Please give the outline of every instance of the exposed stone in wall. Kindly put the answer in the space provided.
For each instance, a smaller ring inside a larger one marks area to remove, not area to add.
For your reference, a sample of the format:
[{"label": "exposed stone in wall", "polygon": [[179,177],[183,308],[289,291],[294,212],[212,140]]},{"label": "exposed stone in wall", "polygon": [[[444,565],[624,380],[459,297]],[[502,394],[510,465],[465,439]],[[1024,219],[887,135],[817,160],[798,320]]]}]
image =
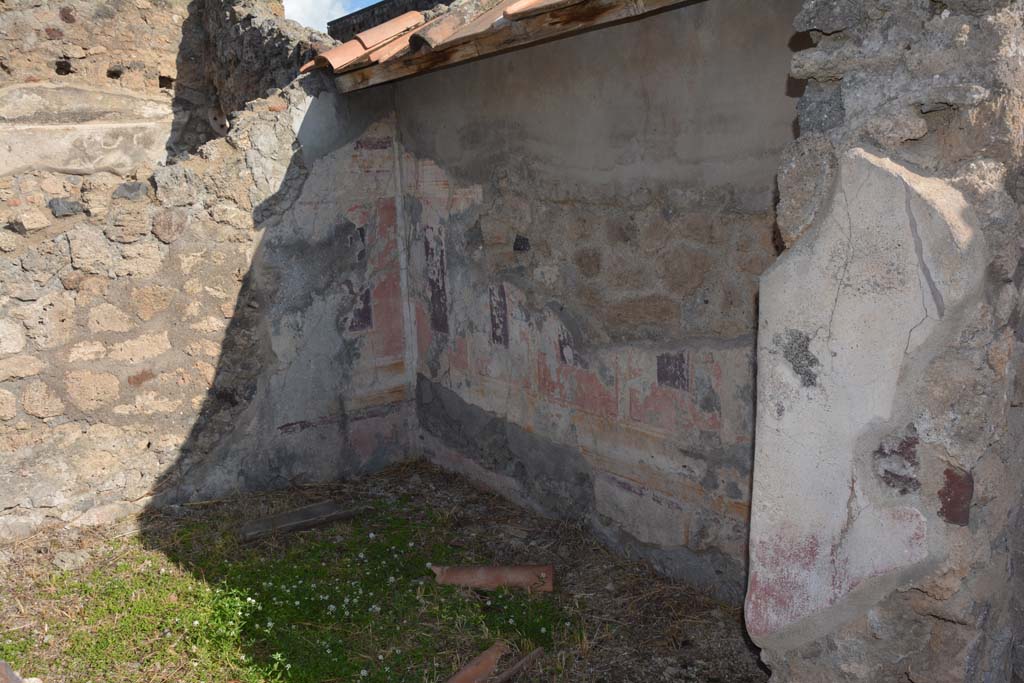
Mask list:
[{"label": "exposed stone in wall", "polygon": [[194,9],[202,18],[205,34],[204,43],[199,50],[186,52],[182,59],[198,60],[200,54],[204,56],[202,66],[223,112],[227,114],[242,109],[248,101],[267,97],[269,89],[282,89],[295,78],[299,66],[316,54],[332,46],[335,41],[324,34],[311,30],[285,18],[281,0],[242,0],[235,2],[220,0],[193,0]]},{"label": "exposed stone in wall", "polygon": [[[3,471],[2,535],[16,538],[49,519],[86,523],[181,499],[328,479],[371,468],[416,453],[417,418],[425,426],[429,452],[464,470],[466,451],[483,464],[471,473],[529,504],[588,519],[613,545],[648,557],[663,570],[690,577],[736,601],[742,590],[752,426],[752,336],[756,277],[773,258],[769,145],[751,135],[736,159],[714,159],[682,189],[645,176],[646,163],[623,143],[632,179],[574,187],[534,178],[526,164],[510,165],[482,186],[401,149],[388,89],[338,99],[317,74],[289,84],[298,66],[323,38],[279,19],[272,4],[194,2],[137,9],[149,24],[173,27],[160,58],[177,70],[146,80],[144,68],[113,68],[103,91],[90,88],[99,63],[54,77],[59,89],[30,84],[29,61],[11,91],[9,126],[51,124],[52,109],[30,96],[38,88],[55,102],[77,98],[68,124],[82,134],[84,162],[65,146],[39,147],[1,182],[8,210],[0,246],[12,259],[2,270],[1,428],[12,457]],[[152,116],[156,138],[122,137],[103,156],[91,149],[89,134]],[[773,88],[778,138],[788,138],[791,107]],[[664,162],[684,170],[699,149],[685,146]],[[521,382],[531,403],[503,402],[509,383]],[[32,7],[31,17],[64,16],[59,7]],[[103,15],[96,30],[104,37],[118,19]],[[666,137],[652,129],[652,150]],[[672,32],[655,32],[666,47]],[[754,159],[761,175],[744,167]]]},{"label": "exposed stone in wall", "polygon": [[[408,457],[409,412],[402,400],[412,397],[405,368],[396,238],[394,163],[390,140],[393,123],[371,94],[363,110],[342,111],[336,95],[313,76],[271,98],[249,105],[225,140],[206,144],[200,156],[162,169],[155,176],[156,194],[167,206],[205,212],[215,221],[247,220],[263,233],[246,272],[225,298],[229,317],[213,378],[213,391],[205,398],[181,456],[166,481],[169,498],[211,495],[238,488],[253,490],[302,481],[325,481]],[[198,288],[209,289],[208,246],[193,242],[189,249]],[[194,330],[223,329],[213,318],[197,316]],[[321,137],[325,120],[334,125],[332,140]],[[368,319],[359,318],[364,301],[373,308]],[[365,144],[366,140],[389,142],[383,148]],[[301,146],[308,133],[311,146]]]},{"label": "exposed stone in wall", "polygon": [[[798,3],[766,5],[720,2],[697,5],[625,25],[399,83],[395,93],[401,135],[403,200],[409,235],[409,289],[415,330],[418,380],[417,404],[424,454],[544,513],[585,520],[615,549],[649,559],[660,570],[686,579],[729,601],[738,602],[744,589],[753,420],[753,349],[758,275],[775,259],[772,198],[777,159],[791,138],[795,103],[785,90],[791,20]],[[731,19],[742,11],[751,20],[740,27]],[[524,96],[510,101],[498,94],[514,91]],[[736,46],[758,44],[756,56]]]},{"label": "exposed stone in wall", "polygon": [[[0,180],[0,453],[0,540],[18,538],[49,521],[95,523],[139,510],[149,502],[331,478],[407,456],[409,380],[401,363],[403,346],[396,261],[392,150],[359,144],[360,135],[387,140],[391,124],[379,97],[365,96],[348,112],[317,74],[262,100],[268,87],[288,84],[304,51],[318,38],[274,16],[265,6],[141,2],[116,9],[89,3],[34,3],[9,7],[0,18],[6,49],[28,36],[34,50],[6,50],[1,78],[10,94],[1,107],[9,130],[28,135],[27,150]],[[246,57],[231,64],[235,72],[219,94],[207,79],[207,28]],[[223,98],[258,99],[236,114],[225,137],[218,137],[205,108]],[[137,135],[91,138],[101,128],[117,131],[151,115],[163,126],[159,142]],[[357,331],[350,327],[355,305],[373,289],[374,320]],[[70,125],[50,147],[32,143],[35,125]],[[80,55],[68,74],[54,72],[50,61],[59,51]],[[154,168],[167,150],[178,163]],[[144,27],[126,36],[126,21]]]},{"label": "exposed stone in wall", "polygon": [[[778,681],[1017,681],[1021,675],[1020,505],[1024,475],[1019,442],[1024,416],[1012,393],[1021,371],[1020,294],[1021,226],[1016,179],[1020,168],[1021,72],[1015,54],[1023,11],[1015,2],[925,3],[921,2],[833,3],[807,1],[795,25],[810,32],[817,46],[794,55],[793,75],[810,80],[800,106],[800,138],[780,178],[780,224],[789,249],[763,279],[759,341],[758,420],[747,624]],[[807,337],[806,353],[791,357],[783,343],[791,329]],[[820,182],[834,157],[839,159],[836,183]]]}]

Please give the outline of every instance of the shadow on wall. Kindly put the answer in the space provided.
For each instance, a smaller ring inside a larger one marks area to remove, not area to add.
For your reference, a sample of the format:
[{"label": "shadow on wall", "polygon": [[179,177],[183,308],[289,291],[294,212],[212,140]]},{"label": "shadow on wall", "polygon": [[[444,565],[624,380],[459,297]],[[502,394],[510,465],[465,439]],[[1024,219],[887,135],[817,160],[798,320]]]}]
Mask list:
[{"label": "shadow on wall", "polygon": [[[358,332],[375,272],[368,237],[376,229],[378,197],[359,197],[339,190],[341,159],[365,130],[386,114],[386,99],[379,93],[342,102],[326,78],[316,75],[301,80],[283,93],[288,109],[243,115],[237,137],[230,144],[254,145],[261,158],[245,149],[211,175],[213,183],[237,181],[231,174],[244,168],[254,175],[269,171],[261,166],[278,151],[292,155],[280,176],[280,188],[252,207],[251,224],[261,233],[248,270],[241,278],[237,299],[225,331],[211,385],[177,461],[156,487],[156,505],[216,496],[230,492],[268,490],[301,483],[331,481],[356,472],[376,470],[391,461],[400,444],[382,444],[360,460],[353,456],[351,422],[368,416],[365,412],[352,416],[347,411],[350,385],[362,350]],[[211,245],[209,257],[249,231],[250,217],[239,216],[226,243]],[[237,208],[217,201],[219,188],[207,184],[204,199],[212,214]],[[297,129],[291,127],[296,104],[304,116]],[[358,224],[353,212],[366,217]]]},{"label": "shadow on wall", "polygon": [[212,92],[206,72],[204,53],[206,40],[203,24],[203,0],[191,0],[181,28],[181,39],[176,59],[176,77],[171,85],[174,93],[172,104],[173,117],[171,130],[166,146],[169,159],[174,160],[195,152],[202,144],[226,132],[225,121],[214,121],[211,114],[214,110],[214,102],[211,96]]},{"label": "shadow on wall", "polygon": [[[352,401],[367,348],[377,342],[369,300],[371,287],[390,276],[397,282],[397,250],[379,238],[388,228],[394,233],[393,146],[361,147],[355,142],[379,127],[390,128],[390,92],[382,89],[341,100],[328,77],[312,73],[268,98],[255,100],[230,121],[234,129],[222,141],[214,138],[203,110],[215,97],[196,55],[202,53],[202,1],[193,1],[178,59],[174,131],[167,145],[174,161],[154,174],[162,219],[182,235],[172,243],[172,254],[190,262],[185,290],[191,300],[178,328],[170,330],[172,342],[194,358],[210,360],[207,393],[193,400],[196,418],[175,459],[153,488],[154,495],[143,518],[142,540],[148,548],[166,548],[162,514],[188,514],[181,503],[334,480],[383,467],[407,456],[409,407],[401,401]],[[206,295],[204,288],[228,288],[230,282],[238,296],[229,310]],[[200,576],[208,569],[168,550],[170,558]],[[226,319],[221,342],[212,338]]]},{"label": "shadow on wall", "polygon": [[[394,129],[391,87],[376,88],[340,98],[329,79],[318,72],[293,83],[279,94],[253,102],[234,119],[226,140],[214,140],[196,156],[185,155],[156,175],[157,196],[176,221],[189,224],[173,248],[196,255],[190,282],[198,283],[195,306],[203,308],[203,285],[224,280],[226,272],[238,265],[236,300],[232,310],[213,309],[183,318],[181,328],[170,331],[174,343],[217,358],[208,391],[195,408],[197,416],[177,458],[157,484],[142,538],[152,549],[165,547],[160,514],[189,512],[181,503],[332,480],[377,469],[408,456],[416,416],[406,369],[402,364],[405,343],[401,315],[385,304],[402,298],[397,283]],[[181,94],[176,94],[173,144],[183,151],[194,149],[212,132],[205,117],[213,89],[201,67],[188,56],[196,54],[195,35],[202,32],[202,0],[194,0],[179,58]],[[220,344],[194,333],[195,321],[222,319],[230,317]],[[206,571],[190,559],[170,552],[171,558],[198,575]],[[259,246],[251,247],[254,229],[259,233]]]}]

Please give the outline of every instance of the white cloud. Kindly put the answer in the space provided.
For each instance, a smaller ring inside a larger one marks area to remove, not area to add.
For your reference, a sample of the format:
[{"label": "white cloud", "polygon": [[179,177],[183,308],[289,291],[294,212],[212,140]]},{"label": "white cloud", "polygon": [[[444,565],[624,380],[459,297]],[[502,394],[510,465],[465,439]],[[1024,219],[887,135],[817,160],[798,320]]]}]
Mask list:
[{"label": "white cloud", "polygon": [[311,28],[326,32],[328,21],[338,18],[370,4],[374,0],[284,0],[285,16]]}]

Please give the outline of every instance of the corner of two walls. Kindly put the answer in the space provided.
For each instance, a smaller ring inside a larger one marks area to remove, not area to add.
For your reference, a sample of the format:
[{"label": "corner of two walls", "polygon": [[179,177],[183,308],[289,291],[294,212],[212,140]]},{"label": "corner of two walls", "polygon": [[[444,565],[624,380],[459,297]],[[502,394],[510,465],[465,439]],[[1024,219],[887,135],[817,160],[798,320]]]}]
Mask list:
[{"label": "corner of two walls", "polygon": [[[585,522],[611,546],[736,604],[744,595],[754,414],[754,327],[758,276],[774,259],[772,190],[777,157],[790,138],[795,102],[786,95],[789,25],[797,6],[760,8],[749,29],[736,28],[731,14],[750,7],[728,2],[696,5],[625,25],[395,84],[401,147],[402,218],[408,239],[409,344],[414,345],[420,453],[539,512]],[[701,59],[704,52],[716,53],[713,67]],[[689,46],[679,65],[681,43]]]},{"label": "corner of two walls", "polygon": [[235,205],[248,206],[261,237],[240,287],[214,379],[214,387],[167,482],[168,499],[211,496],[230,490],[252,491],[301,483],[324,482],[372,470],[411,456],[409,436],[413,432],[410,382],[406,370],[399,240],[395,192],[394,120],[385,92],[369,93],[352,102],[339,98],[327,80],[315,75],[298,80],[275,96],[249,104],[221,149],[207,144],[205,156],[166,167],[156,178],[158,196],[168,203],[189,206],[216,204],[228,192],[240,193]]}]

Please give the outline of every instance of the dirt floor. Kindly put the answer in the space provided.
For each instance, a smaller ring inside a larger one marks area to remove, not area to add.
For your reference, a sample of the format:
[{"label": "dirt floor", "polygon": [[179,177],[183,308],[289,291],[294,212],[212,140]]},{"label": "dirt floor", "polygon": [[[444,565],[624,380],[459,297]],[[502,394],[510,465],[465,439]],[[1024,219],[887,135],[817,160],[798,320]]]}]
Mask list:
[{"label": "dirt floor", "polygon": [[[52,529],[0,551],[0,640],[10,633],[32,633],[45,640],[48,619],[61,618],[39,592],[58,569],[83,576],[112,561],[109,548],[113,539],[146,535],[145,546],[158,549],[180,526],[218,517],[236,528],[241,521],[323,500],[333,500],[356,506],[381,503],[411,520],[441,514],[461,557],[483,563],[553,563],[556,567],[556,601],[580,623],[577,637],[560,642],[532,672],[521,675],[519,681],[568,681],[591,683],[657,682],[748,683],[767,681],[768,676],[744,633],[740,608],[720,605],[678,582],[659,577],[648,566],[611,554],[588,532],[576,525],[538,517],[458,477],[418,462],[354,481],[176,508],[104,528],[86,530]],[[291,534],[264,541],[260,551],[272,555],[286,552]],[[177,556],[174,561],[187,568],[190,563]]]}]

